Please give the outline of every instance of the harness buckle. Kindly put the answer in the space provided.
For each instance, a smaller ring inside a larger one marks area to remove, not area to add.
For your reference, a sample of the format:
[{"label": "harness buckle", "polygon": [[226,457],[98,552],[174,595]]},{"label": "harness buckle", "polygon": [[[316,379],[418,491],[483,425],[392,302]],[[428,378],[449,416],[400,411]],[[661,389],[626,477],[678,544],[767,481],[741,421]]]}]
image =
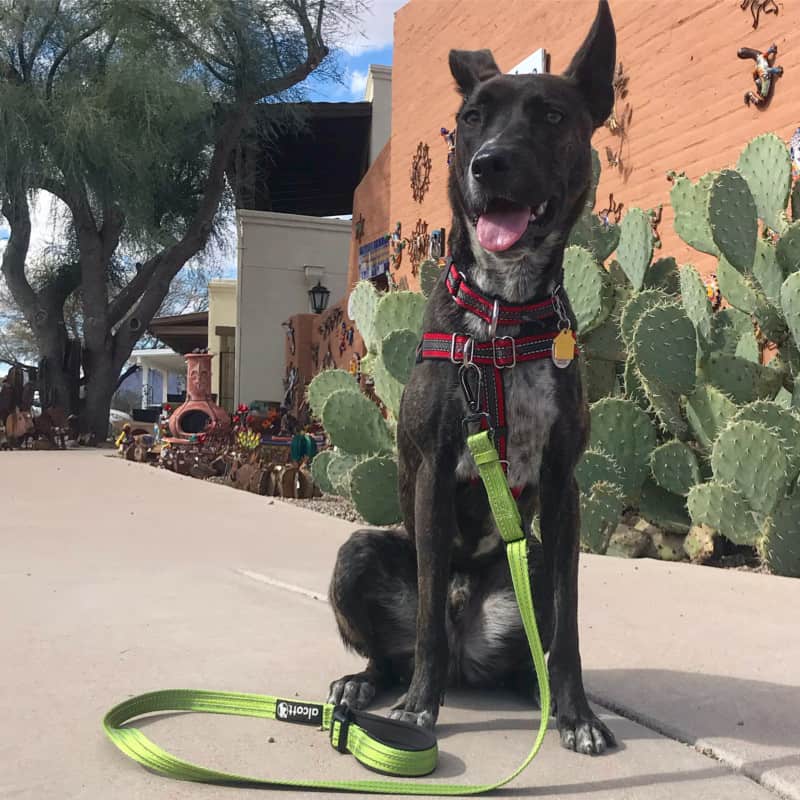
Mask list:
[{"label": "harness buckle", "polygon": [[465,439],[470,435],[469,426],[484,419],[487,421],[488,431],[491,439],[493,432],[490,425],[490,416],[488,412],[476,412],[465,416],[462,420],[462,429]]},{"label": "harness buckle", "polygon": [[[511,336],[504,336],[502,337],[496,337],[492,339],[492,356],[494,368],[499,370],[504,369],[510,369],[516,366],[517,361],[516,346],[515,338]],[[510,364],[501,363],[498,359],[497,350],[497,342],[503,342],[506,341],[510,343],[512,360]]]},{"label": "harness buckle", "polygon": [[[332,714],[330,728],[330,733],[331,743],[340,754],[348,754],[347,744],[348,734],[350,724],[353,718],[349,707],[343,704],[339,704],[334,707]],[[336,743],[334,745],[334,733],[338,731]]]},{"label": "harness buckle", "polygon": [[453,333],[451,337],[450,354],[450,361],[454,364],[461,364],[468,365],[472,363],[474,350],[474,339],[470,336],[466,335],[466,340],[463,346],[460,360],[456,358],[457,337],[464,334]]}]

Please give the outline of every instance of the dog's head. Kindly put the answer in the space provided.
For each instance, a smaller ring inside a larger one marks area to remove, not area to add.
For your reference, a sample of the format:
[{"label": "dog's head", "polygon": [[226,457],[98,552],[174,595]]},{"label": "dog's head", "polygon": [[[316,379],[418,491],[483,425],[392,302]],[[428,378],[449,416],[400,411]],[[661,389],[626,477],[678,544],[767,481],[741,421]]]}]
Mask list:
[{"label": "dog's head", "polygon": [[607,1],[601,0],[589,34],[563,75],[502,75],[489,50],[450,52],[450,68],[464,101],[457,115],[458,130],[455,160],[451,170],[450,197],[455,214],[453,235],[466,236],[479,262],[504,270],[525,261],[544,267],[557,247],[562,246],[582,207],[591,177],[591,135],[610,115],[614,97],[612,84],[615,62],[615,31]]}]

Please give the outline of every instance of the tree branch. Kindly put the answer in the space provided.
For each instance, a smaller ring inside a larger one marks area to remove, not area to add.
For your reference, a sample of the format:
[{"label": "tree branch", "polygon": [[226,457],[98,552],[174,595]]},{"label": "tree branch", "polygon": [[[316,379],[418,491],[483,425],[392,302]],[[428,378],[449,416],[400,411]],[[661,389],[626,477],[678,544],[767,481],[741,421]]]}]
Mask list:
[{"label": "tree branch", "polygon": [[25,274],[25,266],[30,243],[31,223],[27,199],[24,191],[18,189],[4,199],[1,211],[8,221],[11,231],[2,260],[2,272],[13,297],[28,321],[33,326],[37,305],[37,297]]},{"label": "tree branch", "polygon": [[95,24],[78,36],[68,42],[62,49],[55,58],[48,72],[45,90],[45,95],[48,100],[52,97],[52,92],[54,80],[57,72],[62,62],[73,49],[102,29],[106,22],[106,18],[101,15],[100,21]]},{"label": "tree branch", "polygon": [[27,67],[23,74],[26,80],[30,79],[32,70],[39,53],[57,18],[60,10],[61,0],[54,0],[49,18],[47,19],[42,27],[29,55]]}]

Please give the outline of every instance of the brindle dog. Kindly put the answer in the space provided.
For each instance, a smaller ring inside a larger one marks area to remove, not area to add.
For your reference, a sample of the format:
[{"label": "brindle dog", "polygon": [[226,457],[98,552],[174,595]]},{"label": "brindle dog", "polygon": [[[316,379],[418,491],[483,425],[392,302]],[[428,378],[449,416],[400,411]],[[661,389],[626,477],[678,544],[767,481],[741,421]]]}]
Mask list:
[{"label": "brindle dog", "polygon": [[[398,427],[400,491],[404,531],[363,530],[355,533],[339,552],[329,595],[344,643],[369,659],[365,671],[332,682],[329,701],[366,707],[378,689],[405,682],[408,688],[390,716],[433,727],[446,686],[535,685],[535,678],[501,542],[461,428],[468,411],[455,363],[423,360],[415,366],[403,396]],[[562,282],[564,243],[586,200],[591,170],[590,137],[612,112],[616,33],[606,0],[601,0],[591,31],[563,75],[502,75],[489,51],[450,51],[450,68],[464,101],[458,113],[457,147],[448,187],[453,216],[450,240],[451,257],[471,287],[506,304],[531,303],[551,297]],[[519,490],[518,505],[526,532],[538,512],[542,543],[529,535],[531,574],[539,625],[548,656],[554,708],[563,746],[583,753],[596,754],[615,744],[613,735],[590,709],[583,687],[577,620],[579,533],[579,495],[573,472],[587,441],[588,417],[577,361],[560,369],[549,359],[525,362],[503,371],[506,402],[509,484]],[[491,340],[489,325],[454,302],[442,278],[431,295],[424,322],[424,331],[468,333],[478,342]],[[502,333],[515,337],[519,329],[505,327]]]}]

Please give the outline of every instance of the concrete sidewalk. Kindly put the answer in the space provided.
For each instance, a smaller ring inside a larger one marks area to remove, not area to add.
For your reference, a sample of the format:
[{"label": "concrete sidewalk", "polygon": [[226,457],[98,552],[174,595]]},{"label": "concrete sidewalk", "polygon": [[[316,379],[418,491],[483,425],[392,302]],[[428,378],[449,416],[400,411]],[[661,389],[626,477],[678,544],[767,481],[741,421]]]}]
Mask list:
[{"label": "concrete sidewalk", "polygon": [[[354,526],[284,504],[86,451],[0,453],[0,481],[5,499],[0,526],[0,618],[0,716],[5,722],[0,740],[0,798],[203,798],[244,796],[244,790],[175,782],[153,775],[119,754],[101,733],[100,720],[108,708],[125,697],[152,689],[184,686],[292,695],[311,700],[323,699],[328,680],[361,664],[340,645],[325,594],[335,552]],[[562,750],[553,731],[534,764],[502,793],[511,797],[635,799],[800,797],[800,626],[797,621],[800,581],[680,565],[586,557],[581,570],[581,636],[586,684],[601,714],[622,741],[620,749],[593,759]],[[157,742],[195,763],[253,775],[370,778],[351,758],[340,757],[317,730],[256,720],[199,715],[165,715],[142,724]],[[436,779],[464,783],[490,781],[512,770],[530,748],[539,713],[501,694],[449,693],[438,726],[441,757]]]}]

